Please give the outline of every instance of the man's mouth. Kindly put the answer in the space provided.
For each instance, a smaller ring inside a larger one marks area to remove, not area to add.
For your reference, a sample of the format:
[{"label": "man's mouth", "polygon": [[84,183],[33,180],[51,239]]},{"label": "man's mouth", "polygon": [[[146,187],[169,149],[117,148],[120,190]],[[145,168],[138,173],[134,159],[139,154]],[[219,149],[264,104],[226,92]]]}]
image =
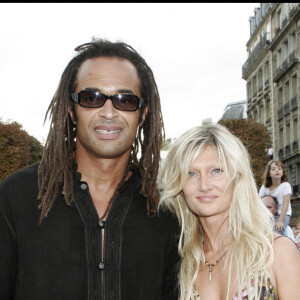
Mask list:
[{"label": "man's mouth", "polygon": [[96,132],[98,132],[102,134],[113,134],[118,133],[122,130],[108,130],[100,129],[96,129]]}]

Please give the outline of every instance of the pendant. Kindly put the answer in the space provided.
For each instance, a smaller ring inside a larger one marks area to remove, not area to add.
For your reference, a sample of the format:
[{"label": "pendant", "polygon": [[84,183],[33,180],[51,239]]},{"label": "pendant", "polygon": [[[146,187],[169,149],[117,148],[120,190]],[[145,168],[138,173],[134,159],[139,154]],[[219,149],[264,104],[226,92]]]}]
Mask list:
[{"label": "pendant", "polygon": [[209,279],[211,282],[212,276],[212,272],[213,264],[210,264],[208,265],[209,269]]}]

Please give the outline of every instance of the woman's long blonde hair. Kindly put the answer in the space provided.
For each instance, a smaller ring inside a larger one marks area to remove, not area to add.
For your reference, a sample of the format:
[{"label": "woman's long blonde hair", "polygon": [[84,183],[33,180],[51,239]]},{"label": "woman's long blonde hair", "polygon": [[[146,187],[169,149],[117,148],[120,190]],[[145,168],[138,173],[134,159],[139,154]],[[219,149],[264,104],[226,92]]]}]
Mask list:
[{"label": "woman's long blonde hair", "polygon": [[[160,209],[168,208],[176,214],[181,226],[181,234],[178,248],[182,259],[179,276],[180,292],[180,299],[192,299],[194,285],[199,269],[200,263],[205,264],[205,255],[202,241],[204,234],[200,219],[188,209],[184,196],[181,192],[187,181],[190,164],[195,160],[208,144],[216,149],[221,163],[227,173],[232,175],[234,190],[228,216],[229,224],[227,235],[220,243],[220,247],[225,238],[229,237],[231,241],[225,263],[228,267],[228,285],[226,299],[229,299],[230,283],[233,278],[238,288],[238,297],[241,298],[242,289],[247,288],[249,299],[259,299],[260,287],[266,284],[269,277],[268,271],[272,264],[274,256],[272,248],[273,240],[273,220],[272,216],[258,195],[251,167],[248,153],[241,141],[230,133],[223,125],[209,123],[190,129],[176,140],[170,149],[167,156],[163,162],[159,174],[159,186],[161,193]],[[254,289],[251,289],[251,279],[254,279]]]}]

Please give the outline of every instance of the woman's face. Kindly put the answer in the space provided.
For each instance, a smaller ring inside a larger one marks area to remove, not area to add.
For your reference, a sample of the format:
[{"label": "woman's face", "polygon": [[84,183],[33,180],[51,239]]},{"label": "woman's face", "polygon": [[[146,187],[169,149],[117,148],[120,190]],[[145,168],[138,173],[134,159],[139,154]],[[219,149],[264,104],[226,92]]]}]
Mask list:
[{"label": "woman's face", "polygon": [[187,182],[183,189],[183,193],[187,203],[187,205],[192,212],[200,217],[208,217],[223,214],[228,215],[228,212],[232,198],[233,192],[233,182],[230,180],[232,175],[224,173],[224,168],[221,164],[216,150],[211,146],[207,146],[204,150],[190,166]]},{"label": "woman's face", "polygon": [[281,166],[277,165],[276,163],[272,163],[270,169],[270,173],[269,171],[271,179],[281,179],[283,175],[283,168],[282,170]]}]

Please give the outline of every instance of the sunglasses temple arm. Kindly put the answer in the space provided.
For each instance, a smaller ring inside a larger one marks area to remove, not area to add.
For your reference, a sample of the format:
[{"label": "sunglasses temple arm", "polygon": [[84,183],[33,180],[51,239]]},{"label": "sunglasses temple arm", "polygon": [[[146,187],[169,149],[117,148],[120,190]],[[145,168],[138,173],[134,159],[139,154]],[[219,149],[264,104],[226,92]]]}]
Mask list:
[{"label": "sunglasses temple arm", "polygon": [[139,105],[139,109],[142,108],[143,108],[144,104],[144,99],[142,98],[140,98]]},{"label": "sunglasses temple arm", "polygon": [[76,93],[72,93],[71,95],[71,99],[75,102],[78,103],[78,94]]}]

